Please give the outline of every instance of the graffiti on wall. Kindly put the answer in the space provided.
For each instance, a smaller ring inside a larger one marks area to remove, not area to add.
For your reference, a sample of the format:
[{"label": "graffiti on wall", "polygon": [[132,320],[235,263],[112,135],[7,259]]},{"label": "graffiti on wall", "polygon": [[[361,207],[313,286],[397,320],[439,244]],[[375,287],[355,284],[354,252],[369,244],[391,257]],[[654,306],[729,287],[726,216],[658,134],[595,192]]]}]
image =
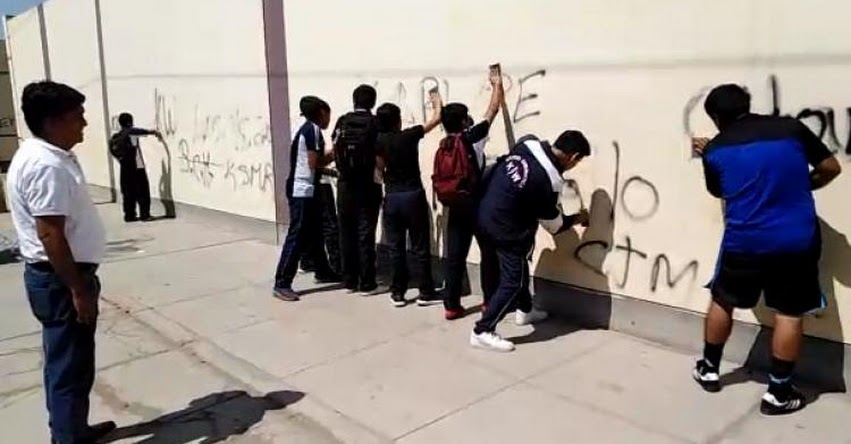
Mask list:
[{"label": "graffiti on wall", "polygon": [[272,193],[274,188],[274,173],[271,161],[245,161],[246,153],[259,149],[267,154],[271,148],[271,130],[269,120],[263,116],[250,116],[237,109],[231,112],[205,115],[197,103],[193,108],[192,120],[188,122],[178,120],[176,114],[177,98],[166,96],[155,90],[156,127],[163,135],[168,144],[177,146],[177,172],[190,178],[204,189],[209,189],[220,182],[234,191],[253,191],[263,193]]},{"label": "graffiti on wall", "polygon": [[[781,82],[775,74],[771,74],[768,79],[771,108],[771,114],[775,116],[794,117],[807,125],[831,150],[835,154],[843,154],[851,156],[851,107],[846,107],[837,111],[834,107],[822,105],[815,105],[802,108],[796,112],[783,112],[781,105]],[[691,119],[695,112],[701,109],[703,101],[712,87],[703,87],[688,99],[683,109],[683,125],[684,133],[690,137],[701,137],[692,128]],[[844,128],[840,128],[838,123],[844,123]],[[697,156],[692,152],[693,157]],[[839,130],[844,129],[844,133]]]},{"label": "graffiti on wall", "polygon": [[[573,253],[574,259],[594,273],[608,279],[611,273],[603,269],[602,264],[588,259],[588,253],[592,252],[611,256],[616,255],[618,261],[622,261],[622,273],[614,283],[621,289],[625,288],[630,281],[632,267],[635,261],[650,261],[652,265],[646,282],[650,291],[655,292],[663,285],[670,289],[676,288],[681,282],[685,281],[690,284],[696,280],[699,269],[699,261],[691,260],[678,269],[666,253],[651,253],[636,244],[629,234],[624,234],[622,240],[618,241],[606,239],[585,239],[577,245]],[[660,192],[654,183],[641,175],[631,175],[621,182],[621,145],[615,140],[611,145],[614,152],[614,167],[612,173],[612,197],[609,221],[613,232],[616,215],[621,214],[634,223],[643,223],[651,221],[658,212],[661,204]],[[573,185],[574,195],[581,195],[578,185]]]}]

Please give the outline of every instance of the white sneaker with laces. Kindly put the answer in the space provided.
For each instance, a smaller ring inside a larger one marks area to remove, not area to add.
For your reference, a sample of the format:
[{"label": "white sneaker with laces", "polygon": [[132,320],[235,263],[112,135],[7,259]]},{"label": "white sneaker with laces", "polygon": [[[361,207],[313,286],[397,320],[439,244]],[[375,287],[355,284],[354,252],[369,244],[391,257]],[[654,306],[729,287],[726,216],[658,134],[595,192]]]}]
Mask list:
[{"label": "white sneaker with laces", "polygon": [[549,314],[545,311],[535,308],[533,308],[528,314],[518,309],[515,314],[515,324],[519,326],[523,326],[532,324],[540,322],[548,318]]},{"label": "white sneaker with laces", "polygon": [[499,352],[512,352],[515,348],[513,343],[504,339],[494,332],[485,332],[478,334],[472,331],[470,338],[470,343],[472,347],[487,350]]}]

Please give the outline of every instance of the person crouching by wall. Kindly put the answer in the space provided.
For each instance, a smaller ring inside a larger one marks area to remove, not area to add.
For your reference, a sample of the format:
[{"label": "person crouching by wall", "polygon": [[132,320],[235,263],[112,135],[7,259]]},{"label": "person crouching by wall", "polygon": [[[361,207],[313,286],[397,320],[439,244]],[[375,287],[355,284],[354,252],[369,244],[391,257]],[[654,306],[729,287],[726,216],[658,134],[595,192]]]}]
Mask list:
[{"label": "person crouching by wall", "polygon": [[273,296],[284,301],[299,301],[299,296],[292,288],[292,283],[297,271],[299,262],[303,254],[311,254],[316,270],[315,275],[317,280],[328,281],[333,280],[334,274],[330,267],[324,254],[318,254],[322,249],[313,247],[322,243],[321,226],[321,207],[315,195],[319,180],[318,170],[334,160],[333,152],[325,154],[325,143],[321,130],[326,129],[330,123],[331,111],[328,103],[314,96],[304,96],[300,102],[300,111],[306,120],[296,132],[293,138],[290,155],[290,173],[285,186],[289,205],[290,223],[276,271]]},{"label": "person crouching by wall", "polygon": [[472,347],[494,351],[507,352],[514,350],[514,344],[496,334],[496,326],[511,310],[515,310],[515,322],[519,325],[526,325],[546,319],[547,313],[534,307],[529,287],[530,283],[529,263],[539,223],[553,236],[570,229],[577,224],[587,225],[589,216],[586,209],[572,215],[563,215],[559,198],[564,184],[563,173],[571,169],[590,154],[590,145],[580,131],[564,131],[553,145],[532,136],[521,138],[508,156],[503,157],[485,179],[484,190],[478,213],[480,236],[482,285],[483,289],[495,289],[494,293],[483,295],[488,304],[470,337]]}]

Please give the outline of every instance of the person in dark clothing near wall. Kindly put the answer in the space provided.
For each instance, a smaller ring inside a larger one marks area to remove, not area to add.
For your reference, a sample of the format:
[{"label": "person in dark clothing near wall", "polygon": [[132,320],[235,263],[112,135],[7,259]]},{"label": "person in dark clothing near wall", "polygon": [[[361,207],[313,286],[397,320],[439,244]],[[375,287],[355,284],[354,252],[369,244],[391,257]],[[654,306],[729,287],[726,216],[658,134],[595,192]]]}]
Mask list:
[{"label": "person in dark clothing near wall", "polygon": [[[335,274],[342,275],[342,263],[339,230],[339,222],[334,191],[334,182],[338,175],[337,171],[331,168],[326,167],[320,169],[320,181],[315,193],[321,207],[322,219],[321,233],[323,242],[314,247],[321,249],[320,254],[325,254],[328,259],[328,263]],[[301,269],[306,272],[316,272],[312,259],[313,255],[303,255],[301,262]]]},{"label": "person in dark clothing near wall", "polygon": [[[447,252],[445,271],[445,293],[444,297],[445,317],[448,321],[464,317],[465,310],[461,303],[461,296],[467,258],[476,229],[476,218],[478,191],[474,191],[470,199],[445,206],[448,211],[447,230],[446,236]],[[475,174],[480,178],[485,166],[485,157],[483,152],[477,152],[475,147],[484,147],[483,141],[487,138],[491,124],[499,111],[504,95],[501,75],[492,73],[490,79],[492,90],[491,98],[483,120],[479,123],[471,126],[467,123],[470,119],[468,107],[460,103],[449,103],[442,108],[441,122],[447,135],[440,144],[453,144],[457,137],[464,146],[475,169]]]},{"label": "person in dark clothing near wall", "polygon": [[564,185],[563,173],[571,169],[591,153],[589,143],[581,132],[569,130],[562,133],[553,145],[530,136],[522,138],[507,156],[498,161],[486,182],[478,214],[483,288],[494,289],[493,294],[485,294],[488,304],[470,336],[470,342],[473,347],[502,352],[512,351],[515,345],[496,334],[496,326],[511,310],[515,310],[515,322],[519,325],[526,325],[546,319],[547,313],[534,307],[529,288],[530,280],[529,260],[531,256],[539,224],[554,236],[572,228],[575,224],[588,225],[588,210],[571,215],[563,215],[559,198]]},{"label": "person in dark clothing near wall", "polygon": [[300,100],[300,109],[306,120],[293,137],[290,156],[290,173],[285,186],[289,205],[290,221],[287,235],[282,250],[276,272],[273,296],[284,301],[299,301],[299,296],[292,288],[292,283],[296,274],[299,262],[303,254],[311,254],[316,270],[315,274],[317,282],[338,282],[339,278],[331,269],[321,248],[313,248],[321,244],[321,208],[315,193],[319,180],[317,171],[334,159],[333,152],[326,154],[324,139],[321,130],[327,128],[330,122],[330,108],[326,102],[314,96],[306,96]]},{"label": "person in dark clothing near wall", "polygon": [[[134,117],[128,113],[121,113],[118,119],[120,130],[111,137],[109,144],[110,153],[119,161],[120,186],[125,222],[133,222],[138,220],[147,221],[151,219],[150,209],[151,205],[150,187],[139,139],[145,136],[155,136],[162,141],[162,136],[158,131],[138,128],[134,127]],[[138,218],[136,211],[137,205],[139,209]]]},{"label": "person in dark clothing near wall", "polygon": [[419,269],[420,275],[418,305],[427,306],[442,303],[443,299],[435,291],[431,265],[430,234],[430,216],[425,191],[422,184],[419,157],[419,141],[440,124],[440,113],[442,104],[438,95],[434,94],[432,98],[433,115],[427,123],[401,130],[401,109],[392,103],[385,103],[378,108],[376,113],[379,129],[377,152],[383,171],[385,189],[384,210],[384,228],[390,245],[392,260],[391,300],[394,306],[402,307],[408,304],[405,296],[408,286],[408,273],[406,239],[410,237],[411,248]]},{"label": "person in dark clothing near wall", "polygon": [[763,295],[767,306],[775,311],[769,387],[761,402],[761,412],[766,415],[777,415],[795,412],[805,406],[805,398],[792,386],[791,378],[802,344],[804,315],[818,312],[827,305],[820,288],[818,264],[821,252],[821,238],[813,191],[824,187],[840,174],[841,168],[837,160],[821,140],[799,121],[793,118],[750,114],[751,98],[747,91],[738,85],[728,84],[717,87],[706,97],[705,110],[721,132],[712,140],[695,139],[695,151],[703,157],[706,185],[710,194],[724,201],[725,229],[715,275],[709,285],[712,297],[705,324],[705,344],[703,357],[695,366],[692,377],[706,390],[714,393],[721,389],[719,371],[724,346],[731,333],[733,308],[753,308]]},{"label": "person in dark clothing near wall", "polygon": [[377,91],[369,85],[360,85],[353,92],[354,111],[346,114],[338,119],[333,132],[333,141],[337,168],[339,173],[338,186],[338,208],[342,253],[343,280],[345,287],[351,291],[358,291],[365,294],[370,294],[377,288],[376,273],[376,231],[381,202],[381,186],[378,179],[376,161],[376,142],[378,134],[377,122],[371,111],[376,105]]}]

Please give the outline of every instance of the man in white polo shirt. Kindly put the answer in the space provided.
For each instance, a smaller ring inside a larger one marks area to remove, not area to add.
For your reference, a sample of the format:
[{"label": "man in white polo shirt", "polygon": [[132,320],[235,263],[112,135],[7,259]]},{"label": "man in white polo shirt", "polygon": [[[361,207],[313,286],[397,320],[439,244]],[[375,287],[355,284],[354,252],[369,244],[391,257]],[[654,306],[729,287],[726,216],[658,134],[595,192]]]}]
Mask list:
[{"label": "man in white polo shirt", "polygon": [[95,335],[100,287],[96,271],[105,251],[105,230],[86,188],[86,182],[79,164],[71,149],[83,140],[85,96],[64,84],[46,81],[29,84],[22,93],[22,109],[26,123],[34,137],[23,142],[13,158],[6,178],[13,221],[20,241],[21,254],[26,262],[24,276],[26,290],[33,313],[43,326],[44,380],[52,442],[58,444],[92,444],[116,427],[112,422],[88,426],[89,394],[93,386],[95,369]]}]

